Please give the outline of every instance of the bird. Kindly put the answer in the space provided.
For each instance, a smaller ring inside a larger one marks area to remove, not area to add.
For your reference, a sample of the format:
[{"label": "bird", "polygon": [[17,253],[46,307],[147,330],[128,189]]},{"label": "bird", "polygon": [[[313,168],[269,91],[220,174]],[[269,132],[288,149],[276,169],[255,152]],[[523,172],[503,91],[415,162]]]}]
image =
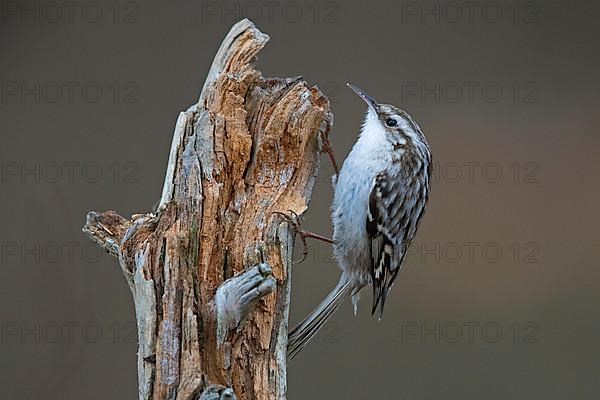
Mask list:
[{"label": "bird", "polygon": [[386,300],[400,270],[409,245],[415,236],[429,198],[432,160],[429,144],[420,127],[406,111],[389,104],[381,104],[358,87],[348,83],[348,87],[367,103],[367,112],[358,138],[344,162],[338,175],[332,178],[334,197],[331,209],[333,228],[333,254],[341,270],[339,281],[323,301],[296,327],[288,335],[288,359],[294,358],[307,343],[348,297],[352,297],[355,315],[361,289],[370,284],[373,290],[372,314],[382,318]]}]

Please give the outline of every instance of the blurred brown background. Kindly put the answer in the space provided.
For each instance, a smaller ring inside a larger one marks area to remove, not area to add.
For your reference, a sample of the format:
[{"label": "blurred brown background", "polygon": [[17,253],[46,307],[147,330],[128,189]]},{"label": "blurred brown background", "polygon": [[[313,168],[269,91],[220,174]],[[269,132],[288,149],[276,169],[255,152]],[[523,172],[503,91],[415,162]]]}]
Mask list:
[{"label": "blurred brown background", "polygon": [[[115,260],[101,253],[80,232],[87,210],[115,209],[123,215],[148,211],[159,197],[173,129],[178,112],[195,102],[218,44],[234,22],[247,15],[272,38],[257,64],[266,76],[304,76],[309,83],[318,84],[332,99],[335,122],[331,137],[340,162],[355,141],[365,106],[343,83],[351,81],[382,101],[405,107],[422,126],[432,146],[436,168],[429,209],[380,323],[370,317],[370,291],[365,292],[356,318],[347,304],[289,368],[289,399],[440,399],[598,398],[600,273],[597,267],[598,139],[600,5],[584,1],[478,2],[473,3],[324,1],[263,2],[179,1],[167,4],[145,1],[59,3],[0,1],[0,185],[0,246],[0,387],[3,399],[136,399],[136,342],[131,295]],[[327,246],[312,242],[309,259],[294,270],[291,324],[301,320],[337,281],[338,271]],[[323,156],[321,176],[303,226],[330,235],[331,167]]]}]

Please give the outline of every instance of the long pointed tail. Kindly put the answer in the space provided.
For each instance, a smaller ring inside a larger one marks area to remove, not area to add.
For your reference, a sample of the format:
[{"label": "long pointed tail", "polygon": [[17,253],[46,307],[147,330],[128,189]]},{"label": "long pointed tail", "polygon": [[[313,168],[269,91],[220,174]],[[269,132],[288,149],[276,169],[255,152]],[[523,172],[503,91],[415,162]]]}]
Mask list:
[{"label": "long pointed tail", "polygon": [[311,314],[310,314],[296,327],[288,334],[288,341],[287,356],[289,360],[299,353],[307,343],[318,331],[329,318],[339,307],[345,299],[354,293],[354,285],[351,284],[351,281],[346,279],[342,276],[336,286]]}]

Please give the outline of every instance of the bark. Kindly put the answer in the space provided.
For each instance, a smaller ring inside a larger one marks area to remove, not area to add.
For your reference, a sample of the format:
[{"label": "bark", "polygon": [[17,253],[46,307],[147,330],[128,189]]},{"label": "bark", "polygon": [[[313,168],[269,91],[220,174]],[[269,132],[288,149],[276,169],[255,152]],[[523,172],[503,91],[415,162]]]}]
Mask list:
[{"label": "bark", "polygon": [[286,390],[286,356],[293,231],[274,211],[304,213],[317,177],[320,150],[332,120],[328,101],[316,87],[309,88],[301,78],[264,78],[254,67],[256,55],[269,39],[247,19],[234,25],[219,48],[197,103],[178,116],[158,212],[123,218],[113,211],[89,212],[83,231],[110,253],[116,256],[133,294],[139,338],[138,373],[140,399],[284,399]]}]

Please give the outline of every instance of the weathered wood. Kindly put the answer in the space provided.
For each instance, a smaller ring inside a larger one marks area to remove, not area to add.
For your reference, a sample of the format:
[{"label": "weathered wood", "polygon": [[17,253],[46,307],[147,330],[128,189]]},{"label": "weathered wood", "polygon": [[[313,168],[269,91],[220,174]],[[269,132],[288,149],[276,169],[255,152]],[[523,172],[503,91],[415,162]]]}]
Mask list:
[{"label": "weathered wood", "polygon": [[112,211],[89,213],[83,230],[111,254],[117,256],[134,298],[139,339],[138,362],[139,398],[145,400],[214,398],[263,399],[284,399],[286,390],[286,356],[293,231],[273,212],[292,210],[300,215],[306,209],[317,175],[321,146],[320,133],[327,133],[332,119],[328,101],[316,87],[311,88],[300,78],[264,78],[254,67],[256,55],[269,39],[249,21],[244,19],[234,26],[220,46],[197,103],[179,115],[176,125],[158,211],[126,219]]}]

